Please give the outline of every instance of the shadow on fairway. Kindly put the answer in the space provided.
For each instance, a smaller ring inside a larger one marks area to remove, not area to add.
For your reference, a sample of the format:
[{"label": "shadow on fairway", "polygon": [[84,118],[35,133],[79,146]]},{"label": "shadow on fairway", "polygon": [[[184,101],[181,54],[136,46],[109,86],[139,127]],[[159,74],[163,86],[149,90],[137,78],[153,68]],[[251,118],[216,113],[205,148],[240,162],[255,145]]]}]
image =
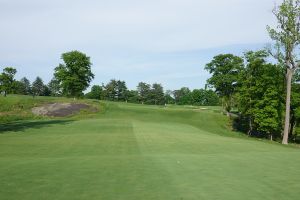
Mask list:
[{"label": "shadow on fairway", "polygon": [[20,131],[24,131],[25,129],[32,128],[40,128],[53,125],[60,124],[62,125],[67,124],[72,122],[74,120],[41,120],[39,121],[18,121],[6,123],[1,123],[0,126],[0,134],[4,134],[4,132],[9,131],[17,132]]}]

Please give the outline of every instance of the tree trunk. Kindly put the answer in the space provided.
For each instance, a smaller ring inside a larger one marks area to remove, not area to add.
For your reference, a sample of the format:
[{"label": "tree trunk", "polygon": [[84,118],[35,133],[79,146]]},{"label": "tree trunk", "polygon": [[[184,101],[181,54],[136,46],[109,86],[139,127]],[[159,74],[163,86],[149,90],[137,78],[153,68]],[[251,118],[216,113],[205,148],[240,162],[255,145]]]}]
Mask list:
[{"label": "tree trunk", "polygon": [[253,127],[252,124],[252,119],[253,118],[249,117],[249,125],[248,136],[251,136],[252,134]]},{"label": "tree trunk", "polygon": [[284,130],[282,144],[288,144],[288,139],[290,123],[290,112],[291,94],[291,83],[293,72],[293,70],[289,68],[287,68],[286,77],[286,104],[285,121]]}]

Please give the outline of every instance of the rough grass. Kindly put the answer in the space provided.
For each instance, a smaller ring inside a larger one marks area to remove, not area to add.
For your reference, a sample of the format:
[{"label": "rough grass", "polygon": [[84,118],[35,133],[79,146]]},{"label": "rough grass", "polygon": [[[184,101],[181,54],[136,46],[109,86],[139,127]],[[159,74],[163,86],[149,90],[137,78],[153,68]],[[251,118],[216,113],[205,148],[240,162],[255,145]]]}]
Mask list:
[{"label": "rough grass", "polygon": [[[46,119],[46,117],[42,117],[33,115],[31,111],[32,108],[35,107],[50,103],[56,103],[67,102],[72,103],[74,102],[79,103],[83,103],[91,105],[95,107],[99,108],[99,102],[95,102],[92,100],[86,100],[80,99],[75,101],[71,98],[67,98],[45,97],[41,97],[39,96],[34,98],[30,96],[20,95],[9,95],[6,97],[0,96],[0,123],[7,123],[19,120],[40,119]],[[87,111],[88,110],[83,110],[81,113],[85,116],[88,114],[92,115],[92,113]],[[76,116],[76,117],[80,117],[80,114]]]},{"label": "rough grass", "polygon": [[106,102],[102,105],[103,111],[92,118],[77,120],[72,119],[20,121],[9,129],[1,132],[0,137],[0,199],[20,199],[27,200],[68,199],[73,200],[80,199],[110,199],[114,200],[167,199],[173,200],[190,199],[218,199],[222,200],[259,199],[295,199],[299,199],[300,177],[300,149],[292,147],[285,147],[275,143],[263,142],[245,137],[229,130],[226,117],[215,111],[218,108],[203,110],[173,106],[167,107],[148,106],[120,103],[112,103]]}]

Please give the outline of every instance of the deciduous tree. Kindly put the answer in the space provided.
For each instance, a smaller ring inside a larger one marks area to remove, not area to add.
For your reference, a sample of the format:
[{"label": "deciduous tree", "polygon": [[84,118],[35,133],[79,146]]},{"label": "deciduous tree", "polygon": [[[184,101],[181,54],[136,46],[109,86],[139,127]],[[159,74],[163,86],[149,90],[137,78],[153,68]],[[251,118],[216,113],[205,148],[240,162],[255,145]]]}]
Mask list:
[{"label": "deciduous tree", "polygon": [[223,101],[222,105],[226,112],[230,112],[232,104],[232,97],[235,91],[236,85],[238,78],[238,76],[243,67],[243,59],[237,56],[230,54],[221,54],[216,56],[215,56],[211,62],[206,65],[205,69],[209,71],[209,73],[213,75],[212,76],[211,78],[207,80],[208,84],[212,86],[223,100]]},{"label": "deciduous tree", "polygon": [[14,77],[17,72],[18,71],[14,68],[10,67],[5,67],[7,68],[4,68],[2,73],[0,75],[0,88],[4,93],[5,98],[6,96],[13,88]]},{"label": "deciduous tree", "polygon": [[277,20],[277,25],[275,28],[267,27],[270,36],[279,46],[277,53],[275,56],[279,61],[284,63],[286,70],[286,102],[285,121],[282,144],[288,144],[288,139],[290,127],[290,114],[291,92],[292,77],[295,70],[300,66],[297,62],[296,54],[295,50],[299,47],[300,41],[300,0],[284,0],[282,4],[274,9],[273,12]]},{"label": "deciduous tree", "polygon": [[91,81],[94,77],[94,75],[91,70],[91,66],[92,64],[90,60],[90,57],[86,56],[85,54],[78,51],[70,51],[72,52],[63,53],[61,57],[63,59],[64,63],[65,64],[59,64],[59,66],[55,68],[55,72],[54,75],[56,80],[59,81],[62,88],[64,94],[68,96],[77,97],[78,97],[82,95],[84,90],[88,87]]}]

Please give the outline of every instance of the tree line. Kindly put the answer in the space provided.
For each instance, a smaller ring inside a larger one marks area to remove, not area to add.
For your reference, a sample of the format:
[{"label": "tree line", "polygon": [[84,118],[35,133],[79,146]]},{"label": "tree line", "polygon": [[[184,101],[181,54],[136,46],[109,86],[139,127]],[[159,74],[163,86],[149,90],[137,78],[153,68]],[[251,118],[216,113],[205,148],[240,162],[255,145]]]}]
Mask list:
[{"label": "tree line", "polygon": [[112,79],[105,85],[93,85],[90,92],[85,95],[86,98],[104,100],[115,101],[119,101],[144,104],[157,105],[171,104],[186,105],[211,106],[219,105],[219,98],[217,94],[212,90],[200,89],[195,89],[191,91],[188,87],[182,87],[181,89],[172,91],[167,89],[164,93],[164,89],[162,85],[158,83],[150,84],[143,82],[138,83],[136,90],[128,90],[125,81],[118,80]]},{"label": "tree line", "polygon": [[70,51],[72,52],[63,53],[61,57],[64,62],[58,65],[54,70],[53,77],[49,83],[45,84],[41,78],[37,77],[33,83],[31,84],[29,80],[25,77],[20,80],[15,80],[14,77],[18,71],[14,68],[10,67],[5,67],[0,75],[0,91],[2,91],[5,97],[8,93],[37,96],[63,96],[77,98],[86,98],[113,101],[121,101],[135,103],[158,105],[170,104],[187,105],[206,105],[208,106],[219,105],[219,96],[212,90],[200,89],[196,89],[192,91],[186,87],[173,91],[169,90],[165,91],[162,85],[158,83],[148,84],[149,83],[140,82],[137,86],[136,90],[129,90],[126,85],[125,81],[112,79],[109,83],[100,85],[95,85],[91,87],[91,91],[86,94],[83,93],[90,85],[91,80],[95,77],[91,70],[91,63],[90,58],[83,53],[78,51]]},{"label": "tree line", "polygon": [[[231,54],[223,54],[215,56],[211,62],[206,65],[205,69],[213,76],[207,81],[210,86],[214,88],[222,100],[222,104],[224,111],[230,115],[233,107],[239,117],[233,125],[239,129],[246,132],[250,135],[265,137],[272,139],[282,139],[282,144],[287,144],[289,140],[296,141],[300,132],[300,101],[299,96],[300,90],[299,77],[299,68],[300,64],[298,57],[300,41],[300,0],[284,0],[282,4],[274,8],[273,13],[277,20],[277,24],[274,28],[267,26],[268,32],[274,44],[267,48],[256,52],[250,51],[245,53],[243,57],[236,56]],[[276,61],[276,64],[269,61],[269,57]]]}]

